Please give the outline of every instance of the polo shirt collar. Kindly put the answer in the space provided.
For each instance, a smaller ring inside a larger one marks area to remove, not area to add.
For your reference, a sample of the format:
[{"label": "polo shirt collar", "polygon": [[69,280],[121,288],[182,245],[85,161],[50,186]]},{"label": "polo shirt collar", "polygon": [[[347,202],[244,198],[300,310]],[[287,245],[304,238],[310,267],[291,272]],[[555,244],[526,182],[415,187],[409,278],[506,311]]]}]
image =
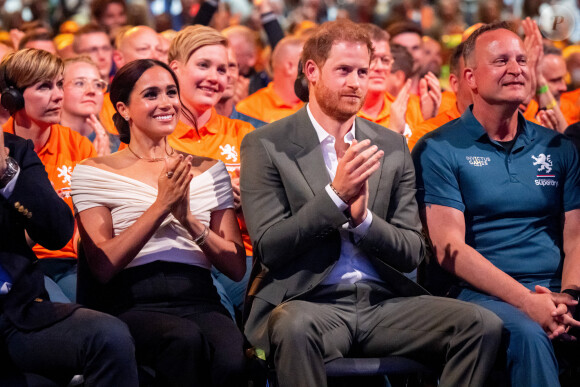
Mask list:
[{"label": "polo shirt collar", "polygon": [[[50,131],[49,137],[44,145],[38,153],[39,156],[46,153],[50,154],[54,154],[58,152],[58,146],[57,141],[53,138],[59,134],[56,134],[58,125],[51,125],[49,129]],[[8,133],[17,135],[14,129],[14,117],[10,116],[6,123],[2,126],[2,130]]]},{"label": "polo shirt collar", "polygon": [[373,118],[368,115],[361,109],[358,114],[359,116],[368,120],[372,122],[380,122],[390,117],[390,114],[392,101],[390,101],[387,95],[389,93],[385,93],[383,97],[383,103],[382,107],[377,116],[377,117]]},{"label": "polo shirt collar", "polygon": [[[496,144],[498,143],[490,139],[484,128],[475,117],[472,112],[473,104],[465,110],[460,119],[468,134],[472,136],[476,141],[483,142],[488,142]],[[518,112],[518,131],[519,133],[514,146],[513,150],[529,144],[535,139],[536,131],[533,126],[524,118],[521,112]]]},{"label": "polo shirt collar", "polygon": [[189,138],[194,139],[198,137],[197,133],[199,133],[199,137],[209,134],[216,134],[220,125],[220,118],[216,110],[212,106],[211,111],[211,115],[209,119],[205,125],[199,128],[197,132],[193,127],[187,124],[180,120],[177,125],[173,133],[175,137],[181,139],[185,138]]},{"label": "polo shirt collar", "polygon": [[270,82],[266,87],[267,94],[268,94],[271,99],[274,106],[274,107],[279,108],[293,108],[295,105],[294,106],[285,102],[277,93],[274,89],[273,86],[273,82]]}]

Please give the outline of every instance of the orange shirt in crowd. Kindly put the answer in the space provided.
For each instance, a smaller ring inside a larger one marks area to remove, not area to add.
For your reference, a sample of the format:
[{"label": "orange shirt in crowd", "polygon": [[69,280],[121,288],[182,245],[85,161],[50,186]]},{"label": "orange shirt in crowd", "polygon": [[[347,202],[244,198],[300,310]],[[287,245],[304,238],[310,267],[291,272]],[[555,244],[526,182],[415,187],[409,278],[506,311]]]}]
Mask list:
[{"label": "orange shirt in crowd", "polygon": [[430,119],[425,121],[417,126],[413,131],[412,136],[409,138],[408,143],[409,149],[412,150],[414,146],[421,137],[426,134],[451,121],[461,116],[455,103],[451,108],[441,112],[436,116]]},{"label": "orange shirt in crowd", "polygon": [[[360,109],[357,115],[377,124],[387,127],[389,127],[391,111],[391,106],[395,99],[396,98],[389,93],[385,93],[385,96],[383,106],[377,117],[373,118],[366,114]],[[416,126],[423,121],[420,105],[420,100],[418,96],[411,95],[408,102],[406,115],[405,116],[405,120],[412,132]]]},{"label": "orange shirt in crowd", "polygon": [[[580,121],[580,111],[573,101],[572,96],[567,96],[565,99],[564,95],[569,93],[564,93],[561,97],[560,109],[568,125],[570,125],[576,122]],[[536,100],[532,99],[532,100],[528,105],[524,113],[523,114],[526,119],[532,122],[537,123],[541,125],[536,118],[538,111],[539,106]]]},{"label": "orange shirt in crowd", "polygon": [[267,86],[250,95],[239,102],[236,106],[236,110],[241,113],[268,123],[270,123],[286,117],[296,112],[305,104],[301,101],[296,104],[288,104],[275,92],[272,81]]},{"label": "orange shirt in crowd", "polygon": [[110,93],[104,93],[104,99],[102,108],[99,117],[101,123],[106,130],[110,133],[115,135],[119,134],[114,124],[113,117],[116,111],[110,99]]},{"label": "orange shirt in crowd", "polygon": [[580,88],[575,90],[568,92],[563,93],[560,98],[560,107],[563,114],[566,120],[569,125],[580,121]]},{"label": "orange shirt in crowd", "polygon": [[[87,158],[96,157],[97,154],[90,140],[70,128],[57,124],[50,126],[50,134],[47,142],[37,154],[45,167],[48,177],[59,196],[68,204],[72,211],[73,206],[70,191],[71,175],[77,163]],[[76,258],[76,248],[73,243],[73,238],[63,249],[55,251],[48,250],[38,244],[33,247],[33,250],[39,259],[46,258]],[[11,117],[3,126],[3,131],[14,134],[14,124],[13,117]]]},{"label": "orange shirt in crowd", "polygon": [[[168,137],[170,145],[177,150],[199,156],[209,157],[220,160],[224,162],[230,176],[234,178],[239,177],[240,159],[240,148],[243,137],[248,133],[254,130],[254,127],[250,124],[240,120],[231,119],[220,115],[212,107],[211,117],[205,125],[199,128],[197,132],[194,128],[180,121],[177,125],[173,133]],[[251,243],[243,217],[238,213],[238,219],[242,232],[242,236],[247,255],[251,256],[253,251]]]},{"label": "orange shirt in crowd", "polygon": [[442,92],[442,95],[441,104],[439,108],[439,113],[444,112],[455,107],[456,105],[456,95],[454,92],[446,90]]}]

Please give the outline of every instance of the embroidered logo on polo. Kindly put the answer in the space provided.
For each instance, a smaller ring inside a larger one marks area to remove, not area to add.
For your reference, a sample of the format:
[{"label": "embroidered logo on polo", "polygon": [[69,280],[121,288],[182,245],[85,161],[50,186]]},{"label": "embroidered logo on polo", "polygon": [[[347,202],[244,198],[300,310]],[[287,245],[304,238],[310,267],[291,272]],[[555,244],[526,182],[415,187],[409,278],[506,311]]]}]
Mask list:
[{"label": "embroidered logo on polo", "polygon": [[472,165],[478,167],[486,166],[491,162],[491,158],[490,157],[472,156],[466,156],[466,158],[470,165]]},{"label": "embroidered logo on polo", "polygon": [[225,155],[226,157],[226,161],[230,161],[236,162],[238,158],[238,154],[235,149],[235,146],[229,145],[231,144],[227,144],[224,146],[219,146],[219,147],[221,151],[221,155]]},{"label": "embroidered logo on polo", "polygon": [[72,167],[70,166],[63,165],[63,166],[59,168],[57,166],[57,171],[59,172],[58,177],[62,177],[62,183],[68,183],[70,186],[71,181]]},{"label": "embroidered logo on polo", "polygon": [[534,161],[532,165],[538,167],[537,171],[538,173],[535,180],[535,185],[540,186],[549,186],[558,187],[559,183],[556,179],[555,181],[556,176],[553,174],[549,174],[552,172],[552,168],[553,164],[551,159],[551,155],[547,155],[542,153],[537,156],[531,155],[531,157]]},{"label": "embroidered logo on polo", "polygon": [[62,167],[58,167],[56,168],[59,173],[57,177],[62,178],[62,183],[69,185],[56,190],[57,194],[63,199],[71,197],[71,190],[70,186],[71,182],[71,176],[73,171],[73,167],[63,164]]}]

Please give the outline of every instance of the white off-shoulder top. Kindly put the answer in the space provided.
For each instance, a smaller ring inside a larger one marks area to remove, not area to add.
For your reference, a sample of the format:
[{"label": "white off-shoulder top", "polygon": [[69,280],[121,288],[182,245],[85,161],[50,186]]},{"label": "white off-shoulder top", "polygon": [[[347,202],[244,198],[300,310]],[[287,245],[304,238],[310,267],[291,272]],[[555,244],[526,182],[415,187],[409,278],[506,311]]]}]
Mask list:
[{"label": "white off-shoulder top", "polygon": [[[98,168],[84,165],[77,165],[72,175],[71,192],[75,214],[94,207],[103,206],[108,208],[112,216],[114,235],[119,236],[137,220],[157,199],[157,189],[141,181]],[[180,262],[210,269],[211,264],[199,247],[193,242],[193,238],[174,216],[169,214],[151,238],[137,255],[126,267],[132,267],[156,261]],[[223,162],[219,161],[204,172],[193,177],[190,186],[190,211],[202,223],[209,226],[212,211],[229,208],[233,208],[234,203],[230,178]]]}]

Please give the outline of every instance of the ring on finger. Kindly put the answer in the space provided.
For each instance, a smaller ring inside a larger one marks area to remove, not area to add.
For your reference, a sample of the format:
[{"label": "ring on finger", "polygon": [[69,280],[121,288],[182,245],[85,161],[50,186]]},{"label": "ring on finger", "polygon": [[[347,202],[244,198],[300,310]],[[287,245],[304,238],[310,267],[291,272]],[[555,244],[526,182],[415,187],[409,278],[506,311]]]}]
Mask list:
[{"label": "ring on finger", "polygon": [[167,178],[171,179],[173,177],[174,173],[174,171],[168,171],[166,174]]}]

